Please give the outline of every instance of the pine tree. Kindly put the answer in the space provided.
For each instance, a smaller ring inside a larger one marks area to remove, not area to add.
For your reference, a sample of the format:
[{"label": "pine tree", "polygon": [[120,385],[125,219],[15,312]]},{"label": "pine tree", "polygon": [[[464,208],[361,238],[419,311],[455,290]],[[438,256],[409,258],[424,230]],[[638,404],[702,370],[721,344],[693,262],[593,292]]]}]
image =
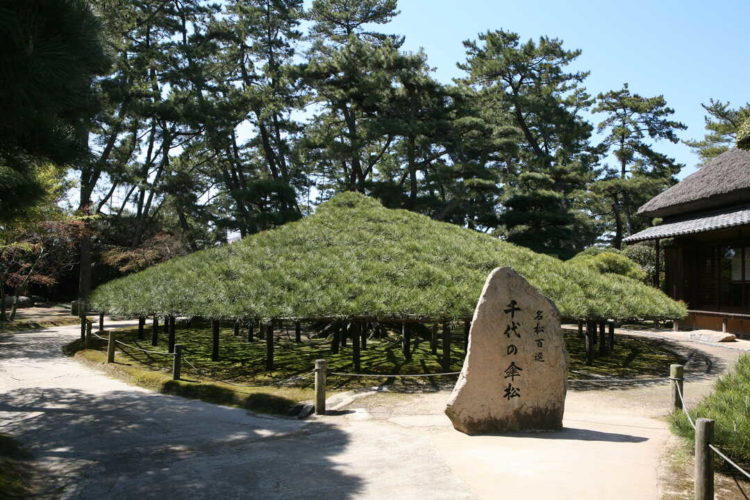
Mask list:
[{"label": "pine tree", "polygon": [[[588,143],[593,128],[579,113],[591,105],[591,100],[582,85],[588,72],[566,72],[565,68],[580,55],[580,50],[566,50],[561,40],[546,37],[522,42],[518,34],[502,30],[480,34],[478,41],[466,41],[467,61],[459,66],[469,74],[462,83],[475,89],[482,107],[491,111],[490,119],[495,121],[495,127],[512,126],[520,131],[519,149],[514,157],[506,157],[502,179],[505,186],[505,206],[502,217],[507,239],[532,245],[535,250],[561,256],[571,255],[580,249],[574,225],[585,219],[577,216],[577,208],[574,202],[575,195],[592,177],[596,156]],[[549,233],[537,229],[551,221],[551,212],[559,212]],[[549,193],[558,193],[550,199]]]},{"label": "pine tree", "polygon": [[0,220],[10,220],[45,195],[43,185],[37,182],[38,167],[48,162],[61,166],[69,166],[89,153],[81,133],[99,105],[93,83],[95,76],[104,74],[109,64],[102,45],[100,24],[84,0],[3,0],[0,4],[0,136]]},{"label": "pine tree", "polygon": [[637,208],[666,187],[676,182],[676,175],[683,166],[672,159],[656,151],[651,143],[662,139],[674,143],[679,142],[676,131],[686,129],[685,124],[669,119],[675,111],[668,107],[663,96],[645,97],[632,93],[626,82],[622,89],[599,94],[593,112],[605,113],[605,119],[598,124],[598,130],[606,136],[601,146],[604,151],[611,151],[618,164],[616,169],[607,169],[600,185],[594,189],[611,200],[610,218],[614,223],[612,245],[620,249],[624,237],[645,228],[648,221],[636,215]]},{"label": "pine tree", "polygon": [[711,99],[708,104],[701,104],[707,114],[705,118],[705,124],[707,131],[703,139],[685,141],[690,147],[694,148],[704,163],[733,147],[739,138],[738,132],[743,122],[750,120],[750,102],[737,108],[732,108],[729,102],[723,102]]}]

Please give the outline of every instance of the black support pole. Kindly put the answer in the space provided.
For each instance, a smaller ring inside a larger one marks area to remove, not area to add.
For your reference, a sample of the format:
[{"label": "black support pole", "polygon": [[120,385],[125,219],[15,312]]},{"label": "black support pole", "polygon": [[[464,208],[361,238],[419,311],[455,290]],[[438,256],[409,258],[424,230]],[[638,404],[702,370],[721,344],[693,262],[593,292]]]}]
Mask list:
[{"label": "black support pole", "polygon": [[212,361],[218,361],[220,358],[219,352],[220,342],[220,320],[211,320],[212,334],[212,353],[211,357]]},{"label": "black support pole", "polygon": [[614,350],[615,342],[615,323],[614,321],[610,321],[608,326],[609,328],[608,335],[609,333],[609,346],[610,350]]},{"label": "black support pole", "polygon": [[154,315],[153,317],[152,328],[152,335],[151,344],[152,346],[156,346],[158,345],[159,323],[158,316]]},{"label": "black support pole", "polygon": [[339,354],[340,340],[341,332],[340,334],[341,327],[336,324],[333,328],[333,336],[331,344],[331,354]]},{"label": "black support pole", "polygon": [[359,373],[361,369],[360,343],[361,337],[361,323],[357,322],[352,322],[350,325],[352,344],[352,349],[353,369],[355,373]]},{"label": "black support pole", "polygon": [[471,322],[470,320],[465,320],[464,323],[464,348],[467,352],[468,351],[469,339],[470,332]]},{"label": "black support pole", "polygon": [[450,370],[450,363],[451,357],[450,353],[451,347],[451,337],[450,324],[447,320],[443,324],[443,334],[442,357],[442,367],[446,372]]},{"label": "black support pole", "polygon": [[145,337],[145,317],[141,316],[140,318],[139,316],[138,331],[138,339],[142,341]]},{"label": "black support pole", "polygon": [[175,325],[175,316],[169,316],[169,326],[168,331],[169,329],[168,344],[168,352],[174,353],[176,332]]},{"label": "black support pole", "polygon": [[251,320],[248,324],[247,329],[247,341],[249,342],[253,342],[254,338],[254,324]]},{"label": "black support pole", "polygon": [[599,321],[599,355],[606,355],[608,351],[607,347],[606,336],[606,321]]},{"label": "black support pole", "polygon": [[402,341],[402,351],[405,359],[409,362],[412,358],[411,351],[411,334],[410,330],[406,328],[406,323],[402,321],[401,325]]},{"label": "black support pole", "polygon": [[593,331],[592,333],[592,322],[588,321],[586,323],[586,333],[584,341],[585,345],[586,365],[591,365],[593,362],[593,339],[595,336]]},{"label": "black support pole", "polygon": [[240,328],[241,328],[241,324],[239,320],[236,320],[234,324],[234,325],[233,335],[236,337],[241,335]]},{"label": "black support pole", "polygon": [[295,341],[296,343],[300,343],[302,342],[301,335],[301,324],[298,320],[295,323]]},{"label": "black support pole", "polygon": [[273,326],[273,322],[269,322],[265,327],[266,351],[266,369],[271,372],[274,368],[274,347]]}]

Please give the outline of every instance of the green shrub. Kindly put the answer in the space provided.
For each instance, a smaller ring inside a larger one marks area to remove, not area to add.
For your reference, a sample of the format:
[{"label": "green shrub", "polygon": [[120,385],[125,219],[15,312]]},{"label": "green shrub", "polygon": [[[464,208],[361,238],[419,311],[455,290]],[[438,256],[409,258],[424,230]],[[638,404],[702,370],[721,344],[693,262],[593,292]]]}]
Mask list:
[{"label": "green shrub", "polygon": [[646,272],[635,262],[624,255],[617,253],[611,249],[594,253],[585,253],[586,251],[580,253],[568,261],[569,264],[580,264],[595,270],[600,273],[609,273],[621,275],[639,281],[645,281],[647,277]]},{"label": "green shrub", "polygon": [[[715,391],[694,408],[690,410],[690,414],[693,419],[699,418],[707,418],[715,420],[715,431],[714,444],[720,448],[730,457],[746,469],[750,471],[750,354],[744,354],[732,370],[717,381]],[[694,440],[694,431],[683,412],[677,412],[671,416],[672,427],[675,433],[692,441]],[[726,471],[728,466],[720,458],[715,456],[715,463]]]}]

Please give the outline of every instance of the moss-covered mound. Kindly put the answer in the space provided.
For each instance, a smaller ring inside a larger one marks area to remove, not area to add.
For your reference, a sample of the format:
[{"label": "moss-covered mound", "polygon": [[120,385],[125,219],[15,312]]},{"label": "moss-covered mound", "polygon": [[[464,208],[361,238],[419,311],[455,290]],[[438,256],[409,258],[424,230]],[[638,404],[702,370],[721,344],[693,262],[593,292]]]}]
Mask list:
[{"label": "moss-covered mound", "polygon": [[487,275],[495,267],[511,266],[556,303],[563,316],[572,319],[682,318],[686,313],[685,308],[651,287],[622,276],[602,275],[584,266],[569,264],[458,226],[439,222],[409,211],[386,209],[375,200],[353,193],[344,193],[320,206],[314,216],[251,236],[237,243],[175,259],[99,287],[92,296],[92,307],[112,313],[127,315],[185,315],[219,319],[332,319],[336,318],[433,320],[470,318]]}]

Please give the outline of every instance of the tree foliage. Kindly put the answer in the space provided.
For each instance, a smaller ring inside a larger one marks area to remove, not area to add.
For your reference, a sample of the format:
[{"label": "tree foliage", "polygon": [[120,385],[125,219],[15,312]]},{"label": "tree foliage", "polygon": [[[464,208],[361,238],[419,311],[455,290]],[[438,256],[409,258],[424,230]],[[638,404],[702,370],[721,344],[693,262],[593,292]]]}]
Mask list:
[{"label": "tree foliage", "polygon": [[610,222],[610,229],[613,233],[612,245],[619,249],[625,236],[639,231],[648,226],[650,221],[636,215],[638,207],[669,186],[677,182],[676,176],[683,167],[673,159],[655,150],[652,143],[663,139],[673,143],[678,142],[677,131],[686,129],[685,125],[670,119],[675,111],[668,107],[663,96],[643,97],[630,91],[628,84],[624,84],[622,89],[599,94],[593,112],[604,113],[605,117],[598,125],[599,132],[606,135],[600,147],[603,152],[611,152],[618,164],[616,168],[606,168],[603,176],[591,190],[599,199],[599,209]]},{"label": "tree foliage", "polygon": [[91,83],[94,77],[105,72],[108,66],[102,43],[99,22],[84,0],[1,0],[0,5],[0,123],[0,223],[12,220],[45,195],[44,186],[38,182],[38,169],[50,164],[65,166],[85,156],[87,152],[80,133],[97,109],[97,99]]},{"label": "tree foliage", "polygon": [[694,148],[704,163],[735,146],[740,138],[739,132],[743,122],[750,120],[750,103],[734,108],[727,102],[711,99],[708,104],[701,104],[706,112],[705,121],[706,133],[703,139],[685,141],[685,143]]},{"label": "tree foliage", "polygon": [[244,239],[237,243],[175,259],[99,287],[92,298],[94,306],[111,313],[134,315],[195,315],[213,318],[309,318],[447,319],[471,317],[487,273],[498,266],[512,266],[555,302],[563,315],[570,318],[679,318],[685,315],[685,308],[654,289],[623,276],[596,272],[575,263],[565,263],[480,233],[433,220],[413,212],[386,209],[376,201],[356,193],[344,193],[321,205],[313,216]]}]

